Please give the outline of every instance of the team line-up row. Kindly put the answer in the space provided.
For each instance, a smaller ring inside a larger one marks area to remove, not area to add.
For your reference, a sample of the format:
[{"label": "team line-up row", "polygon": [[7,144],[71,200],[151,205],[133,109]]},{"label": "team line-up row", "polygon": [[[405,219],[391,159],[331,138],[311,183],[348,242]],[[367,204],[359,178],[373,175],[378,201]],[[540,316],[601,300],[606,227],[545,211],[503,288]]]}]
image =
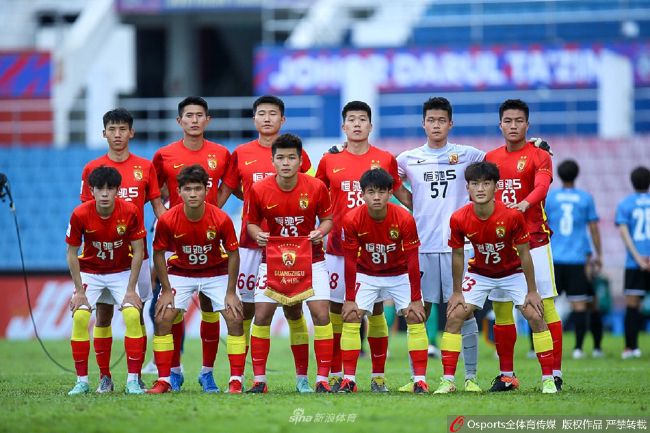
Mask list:
[{"label": "team line-up row", "polygon": [[[153,244],[153,263],[161,288],[155,304],[153,351],[159,377],[148,394],[181,390],[180,348],[183,335],[182,313],[187,310],[192,294],[199,291],[203,361],[199,382],[206,393],[218,391],[212,372],[219,340],[220,315],[228,326],[227,348],[231,371],[228,392],[241,393],[246,354],[251,351],[254,379],[248,392],[267,393],[266,366],[269,352],[271,319],[280,302],[288,319],[298,392],[314,392],[307,379],[308,333],[301,302],[306,300],[314,325],[314,347],[317,363],[316,392],[355,392],[361,318],[368,313],[368,339],[372,354],[372,391],[387,391],[384,375],[388,334],[382,301],[392,298],[398,311],[406,317],[413,380],[403,388],[412,392],[426,392],[427,338],[424,325],[433,304],[447,302],[447,323],[441,345],[444,375],[436,393],[455,392],[454,372],[461,347],[465,362],[465,391],[481,391],[476,375],[478,328],[472,311],[491,298],[497,318],[495,333],[501,370],[489,390],[506,391],[519,387],[512,363],[516,336],[512,308],[515,304],[530,322],[535,350],[542,367],[542,389],[545,394],[561,390],[562,327],[552,299],[557,296],[550,245],[550,232],[543,206],[553,176],[549,146],[526,140],[529,110],[522,100],[506,100],[498,110],[506,145],[486,154],[472,147],[448,143],[447,136],[453,124],[451,106],[445,98],[431,98],[423,105],[423,125],[428,143],[395,157],[367,142],[372,127],[370,106],[360,101],[349,102],[342,111],[345,146],[335,146],[321,158],[314,178],[308,174],[312,166],[298,136],[279,133],[284,120],[284,104],[278,97],[266,96],[256,99],[253,108],[258,139],[238,146],[232,154],[224,147],[203,138],[209,120],[207,102],[194,96],[181,101],[177,120],[183,131],[183,139],[157,150],[152,162],[129,153],[128,142],[134,136],[133,119],[125,109],[110,110],[103,118],[109,153],[87,164],[82,175],[82,204],[73,212],[67,234],[68,262],[76,290],[69,305],[73,312],[72,351],[78,378],[70,394],[88,393],[89,322],[92,309],[97,310],[93,342],[100,371],[99,393],[114,389],[109,369],[111,338],[110,324],[114,305],[120,305],[126,325],[125,347],[128,367],[126,393],[145,393],[140,374],[147,347],[141,307],[152,295],[143,219],[145,202],[150,202],[158,219]],[[267,257],[278,240],[292,238],[310,246],[311,264],[299,264],[304,253],[284,249],[280,262],[284,267],[302,266],[304,279],[274,278],[283,272]],[[245,202],[239,242],[230,218],[220,208],[232,194]],[[393,195],[414,214],[387,201]],[[473,245],[474,258],[469,261],[465,243]],[[164,189],[169,209],[163,205],[159,185]],[[600,242],[594,242],[596,257],[600,256]]]}]

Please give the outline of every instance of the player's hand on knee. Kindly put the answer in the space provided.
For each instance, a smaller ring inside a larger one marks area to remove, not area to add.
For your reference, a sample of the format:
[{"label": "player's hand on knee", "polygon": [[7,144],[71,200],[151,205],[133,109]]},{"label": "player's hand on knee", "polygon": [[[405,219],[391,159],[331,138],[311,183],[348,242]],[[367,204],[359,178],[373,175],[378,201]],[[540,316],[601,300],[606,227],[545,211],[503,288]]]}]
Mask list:
[{"label": "player's hand on knee", "polygon": [[547,152],[552,156],[554,155],[549,144],[544,140],[541,138],[533,137],[528,140],[528,141],[534,145],[536,147]]},{"label": "player's hand on knee", "polygon": [[134,292],[127,291],[124,298],[122,303],[120,309],[121,310],[127,307],[134,307],[138,309],[138,310],[142,310],[143,305],[141,300],[138,294]]},{"label": "player's hand on knee", "polygon": [[404,313],[405,318],[413,323],[423,323],[426,319],[426,314],[423,303],[420,299],[419,301],[414,301],[410,302]]},{"label": "player's hand on knee", "polygon": [[462,309],[463,313],[467,313],[467,306],[464,300],[462,293],[453,292],[448,302],[447,306],[446,317],[449,318],[454,312],[458,308]]},{"label": "player's hand on knee", "polygon": [[236,319],[243,319],[244,317],[243,306],[241,301],[237,295],[233,293],[227,293],[224,301],[226,312],[233,315]]},{"label": "player's hand on knee", "polygon": [[542,317],[544,316],[544,308],[542,300],[538,292],[529,292],[526,296],[524,303],[522,307],[524,310],[529,307],[531,307],[534,313]]},{"label": "player's hand on knee", "polygon": [[156,303],[155,312],[155,316],[160,319],[162,319],[167,309],[174,309],[174,295],[173,291],[161,291],[157,302]]},{"label": "player's hand on knee", "polygon": [[362,316],[361,312],[357,306],[356,302],[352,301],[348,301],[346,300],[343,305],[341,313],[342,317],[344,321],[358,321]]},{"label": "player's hand on knee", "polygon": [[92,310],[90,305],[85,294],[81,293],[75,293],[72,297],[69,304],[70,311],[74,314],[75,311],[81,308],[90,311]]}]

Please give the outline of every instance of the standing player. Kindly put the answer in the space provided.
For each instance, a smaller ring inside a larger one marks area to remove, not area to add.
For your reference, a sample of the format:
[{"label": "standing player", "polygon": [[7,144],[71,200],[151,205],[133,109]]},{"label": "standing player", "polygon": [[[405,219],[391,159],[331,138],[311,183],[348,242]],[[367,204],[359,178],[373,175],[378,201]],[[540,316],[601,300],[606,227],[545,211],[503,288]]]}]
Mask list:
[{"label": "standing player", "polygon": [[[173,351],[172,323],[179,310],[186,311],[194,293],[198,291],[203,293],[210,299],[212,310],[223,313],[228,329],[227,347],[231,370],[229,393],[242,393],[242,377],[245,364],[245,339],[242,326],[242,306],[236,291],[236,282],[239,265],[238,245],[233,224],[229,217],[216,206],[205,202],[209,180],[207,172],[199,165],[192,165],[183,168],[177,177],[178,192],[184,203],[173,207],[158,220],[154,242],[154,261],[161,284],[161,293],[156,305],[156,319],[153,346],[159,378],[148,392],[152,394],[166,393],[171,390],[171,362]],[[213,365],[216,353],[207,360],[205,350],[201,375],[201,385],[207,382],[214,384]],[[203,387],[205,392],[212,393],[218,392],[216,385],[207,389]],[[169,259],[165,261],[165,252],[173,252]]]},{"label": "standing player", "polygon": [[428,393],[426,381],[427,353],[427,339],[424,325],[425,315],[421,297],[419,264],[417,259],[419,242],[415,221],[409,212],[397,205],[388,203],[392,195],[393,179],[385,170],[379,168],[366,171],[360,178],[360,186],[365,204],[354,209],[346,215],[343,223],[344,233],[346,295],[342,311],[343,321],[343,331],[341,339],[341,347],[345,376],[337,392],[357,392],[355,375],[360,348],[360,322],[365,313],[370,314],[376,301],[382,299],[393,298],[397,312],[405,317],[408,328],[408,348],[414,372],[414,393]]},{"label": "standing player", "polygon": [[[211,119],[208,113],[208,103],[201,97],[187,97],[178,104],[178,113],[177,122],[183,130],[183,138],[158,150],[153,157],[153,163],[157,173],[160,187],[166,185],[169,196],[170,208],[182,202],[178,192],[177,176],[182,168],[197,164],[203,167],[209,175],[206,197],[206,202],[216,205],[218,201],[218,183],[224,174],[230,158],[230,152],[222,145],[209,141],[204,137],[205,131]],[[200,291],[199,297],[202,318],[200,331],[206,366],[214,364],[213,354],[217,353],[220,331],[219,314],[212,311],[209,299]],[[173,391],[179,391],[184,381],[180,363],[180,353],[184,332],[183,316],[179,315],[174,321],[172,332],[174,339],[174,357],[172,361],[171,382]],[[198,377],[205,391],[215,391],[214,384]]]},{"label": "standing player", "polygon": [[[453,212],[469,202],[462,175],[469,164],[484,160],[485,153],[473,147],[449,143],[448,134],[453,126],[451,105],[446,98],[432,97],[423,104],[423,128],[427,136],[427,141],[423,146],[401,153],[397,159],[400,177],[405,181],[410,182],[412,195],[412,208],[422,244],[420,248],[419,259],[422,278],[422,292],[427,318],[431,315],[432,304],[446,303],[452,294],[451,249],[447,244],[449,236],[449,222]],[[463,355],[465,367],[465,391],[481,392],[476,376],[478,353],[478,324],[472,315],[464,324],[461,331],[463,338]],[[403,391],[410,391],[413,384],[406,384]],[[434,335],[429,335],[430,344],[434,343]]]},{"label": "standing player", "polygon": [[[107,140],[109,148],[107,154],[87,163],[82,172],[80,200],[84,202],[94,199],[88,180],[91,172],[101,166],[112,167],[118,170],[122,179],[117,197],[136,205],[140,220],[144,222],[144,205],[150,203],[155,215],[159,218],[166,210],[161,201],[156,173],[151,161],[132,154],[129,149],[129,141],[135,134],[132,115],[125,109],[119,108],[107,112],[103,117],[103,136]],[[111,323],[115,306],[104,301],[110,300],[110,295],[106,294],[98,299],[96,307],[96,321],[93,331],[93,343],[101,378],[97,392],[106,392],[113,389],[110,368],[112,341]],[[143,304],[152,298],[151,277],[146,237],[144,243],[144,259],[138,279],[137,289]],[[145,346],[144,350],[146,355],[146,329],[141,316],[142,331],[145,335]]]},{"label": "standing player", "polygon": [[[84,202],[73,211],[66,236],[67,249],[67,260],[75,289],[70,305],[73,316],[71,346],[78,381],[68,395],[89,393],[88,374],[88,358],[90,346],[88,327],[91,313],[100,297],[112,304],[120,305],[126,326],[125,345],[128,371],[126,389],[127,394],[144,394],[139,382],[139,375],[142,364],[144,348],[144,338],[140,321],[141,300],[135,290],[144,255],[143,242],[145,231],[136,206],[117,198],[121,177],[118,171],[111,167],[98,167],[87,178],[95,201]],[[83,242],[82,256],[76,256]]]},{"label": "standing player", "polygon": [[[243,209],[247,209],[251,187],[256,182],[276,174],[270,145],[277,139],[280,130],[285,121],[284,113],[285,109],[284,102],[276,96],[265,95],[258,98],[253,104],[254,124],[259,135],[257,139],[238,146],[234,151],[220,187],[219,204],[221,208],[231,194],[241,189],[243,195]],[[244,308],[244,332],[246,336],[247,350],[250,339],[250,328],[255,309],[254,292],[258,269],[261,263],[262,251],[254,240],[249,237],[246,229],[248,217],[247,212],[243,212],[240,236],[240,266],[237,285]],[[300,392],[313,392],[307,382],[308,357],[308,330],[306,321],[301,310],[296,318],[287,311],[291,345],[294,356],[297,378],[296,389]],[[304,173],[311,169],[311,163],[307,154],[303,149],[300,171]],[[261,228],[268,230],[267,225],[264,221]]]},{"label": "standing player", "polygon": [[[593,331],[602,328],[600,314],[597,309],[592,308],[591,318],[588,314],[588,304],[594,302],[594,293],[590,280],[600,272],[602,253],[598,219],[593,198],[588,192],[575,187],[575,181],[579,172],[578,164],[572,160],[565,160],[558,167],[557,171],[562,183],[562,188],[550,190],[546,202],[546,210],[550,226],[554,235],[551,241],[554,261],[555,279],[559,294],[565,291],[570,302],[575,328],[576,340],[572,358],[577,359],[583,358],[582,346],[589,322]],[[594,354],[599,355],[602,333],[594,332]],[[587,228],[590,233],[596,255],[592,255]]]},{"label": "standing player", "polygon": [[[341,240],[343,219],[349,211],[363,204],[362,192],[359,183],[360,176],[370,168],[383,168],[394,177],[394,194],[401,201],[406,199],[406,191],[402,186],[397,171],[397,162],[393,155],[371,145],[368,140],[372,128],[371,109],[365,102],[353,101],[346,104],[342,110],[343,130],[346,136],[347,145],[341,152],[325,154],[320,161],[316,175],[329,189],[333,207],[333,230],[328,238],[326,260],[330,280],[329,284],[331,291],[330,313],[334,334],[334,354],[332,364],[332,385],[335,392],[343,379],[340,345],[342,326],[341,311],[346,291],[344,277],[344,253]],[[372,390],[376,392],[386,392],[384,373],[388,343],[388,330],[383,310],[382,300],[378,299],[372,314],[368,319],[368,341],[371,349],[373,370]]]},{"label": "standing player", "polygon": [[[534,262],[536,286],[544,304],[544,318],[553,338],[554,363],[553,372],[557,389],[561,390],[563,381],[561,369],[562,353],[562,325],[554,303],[557,292],[555,286],[552,253],[550,247],[551,232],[546,220],[544,209],[544,203],[553,175],[551,158],[549,153],[536,147],[525,139],[529,124],[529,107],[524,101],[508,99],[499,107],[500,126],[506,145],[486,153],[486,160],[495,163],[499,169],[500,177],[497,187],[496,199],[510,208],[523,212],[530,235],[530,253]],[[492,300],[496,318],[494,333],[497,352],[502,362],[502,373],[494,382],[490,391],[506,391],[512,389],[509,375],[513,374],[511,363],[513,358],[516,339],[516,330],[513,313],[513,304],[509,296],[504,291],[497,289],[490,292],[489,299]]]},{"label": "standing player", "polygon": [[[450,223],[451,229],[449,244],[452,248],[453,293],[447,306],[447,321],[441,344],[443,372],[443,377],[435,394],[442,394],[456,391],[454,377],[461,346],[460,330],[466,318],[470,316],[476,308],[482,308],[489,293],[497,289],[507,294],[528,321],[533,331],[535,350],[542,368],[542,393],[557,393],[553,377],[553,348],[551,335],[543,319],[543,304],[535,286],[534,268],[528,245],[529,236],[523,216],[520,212],[508,208],[502,203],[493,199],[500,174],[495,164],[480,161],[469,166],[465,172],[467,186],[472,202],[453,213]],[[474,248],[474,258],[469,260],[469,267],[464,279],[463,274],[465,264],[464,251],[465,239],[469,239]],[[519,383],[513,375],[506,381],[511,389],[516,389]]]},{"label": "standing player", "polygon": [[617,208],[615,221],[627,250],[626,266],[624,282],[626,302],[625,327],[625,349],[622,355],[622,359],[637,358],[641,357],[641,352],[638,346],[638,335],[640,331],[643,319],[640,310],[641,300],[650,290],[650,171],[647,167],[636,167],[631,174],[631,182],[635,192],[623,199]]},{"label": "standing player", "polygon": [[[314,295],[306,301],[314,324],[314,349],[317,361],[316,392],[331,392],[327,381],[332,355],[332,328],[329,316],[329,291],[327,270],[325,265],[322,244],[323,237],[329,233],[332,227],[330,198],[325,185],[317,179],[299,172],[302,162],[302,142],[296,135],[283,134],[274,141],[272,147],[273,163],[277,174],[256,183],[251,188],[248,206],[248,235],[262,247],[266,247],[269,236],[308,236],[312,243],[312,283]],[[255,315],[251,335],[251,352],[255,377],[253,387],[247,392],[258,393],[267,393],[266,367],[270,346],[270,325],[278,302],[264,295],[267,282],[267,270],[265,249],[259,269],[255,297]],[[302,310],[302,303],[285,308],[285,315]],[[268,224],[268,231],[262,230],[262,223],[265,219]],[[320,223],[316,228],[317,217]]]}]

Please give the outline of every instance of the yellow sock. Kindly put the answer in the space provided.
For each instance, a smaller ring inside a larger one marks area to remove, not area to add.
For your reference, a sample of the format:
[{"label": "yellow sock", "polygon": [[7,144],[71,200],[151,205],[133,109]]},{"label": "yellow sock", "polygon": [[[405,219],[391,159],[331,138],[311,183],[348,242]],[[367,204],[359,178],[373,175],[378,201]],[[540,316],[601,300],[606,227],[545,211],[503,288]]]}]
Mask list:
[{"label": "yellow sock", "polygon": [[543,300],[544,312],[544,320],[547,324],[549,323],[553,323],[561,321],[560,317],[555,306],[554,298],[547,298]]},{"label": "yellow sock", "polygon": [[181,312],[180,310],[175,318],[174,317],[173,324],[177,324],[183,321],[184,317],[182,310]]},{"label": "yellow sock", "polygon": [[111,326],[103,327],[95,326],[93,330],[93,338],[111,338],[112,336],[112,328]]},{"label": "yellow sock", "polygon": [[125,336],[131,338],[139,338],[143,337],[142,331],[142,327],[140,323],[140,317],[139,310],[134,307],[127,307],[122,309],[122,313],[125,324],[126,329]]},{"label": "yellow sock", "polygon": [[382,314],[369,316],[368,319],[368,337],[373,338],[388,337],[388,328],[385,316],[382,312]]},{"label": "yellow sock", "polygon": [[441,350],[443,351],[460,352],[462,348],[462,334],[455,334],[447,332],[443,332],[441,343]]},{"label": "yellow sock", "polygon": [[202,321],[209,323],[215,323],[219,321],[220,320],[220,316],[219,312],[207,312],[201,311],[201,315]]},{"label": "yellow sock", "polygon": [[246,345],[247,346],[249,346],[250,342],[252,319],[244,319],[243,322],[243,328]]},{"label": "yellow sock", "polygon": [[257,338],[270,339],[270,325],[268,326],[260,326],[253,324],[252,327],[251,335]]},{"label": "yellow sock", "polygon": [[240,336],[234,336],[228,335],[226,340],[227,344],[227,353],[230,354],[236,355],[245,353],[246,349],[246,341],[244,335]]},{"label": "yellow sock", "polygon": [[320,340],[333,339],[333,334],[331,322],[326,325],[320,326],[314,326],[314,339],[316,340]]},{"label": "yellow sock", "polygon": [[173,338],[172,334],[162,335],[164,336],[153,335],[153,350],[157,352],[169,351],[173,351],[174,346],[173,342]]},{"label": "yellow sock", "polygon": [[361,350],[360,329],[361,323],[343,323],[342,325],[341,346],[341,350]]},{"label": "yellow sock", "polygon": [[82,309],[77,309],[73,315],[73,321],[71,337],[71,341],[89,341],[90,337],[88,327],[90,319],[91,314],[90,310]]},{"label": "yellow sock", "polygon": [[553,342],[551,334],[549,330],[546,330],[541,332],[535,332],[532,334],[533,340],[533,346],[536,353],[541,353],[553,350]]},{"label": "yellow sock", "polygon": [[515,325],[514,319],[513,310],[513,302],[510,301],[506,302],[501,302],[493,301],[493,307],[495,314],[495,325]]},{"label": "yellow sock", "polygon": [[407,343],[409,351],[418,350],[427,350],[428,346],[428,340],[426,330],[424,323],[417,323],[413,324],[407,324]]},{"label": "yellow sock", "polygon": [[341,334],[344,326],[341,314],[331,312],[329,313],[330,317],[330,321],[332,325],[334,335],[335,334]]},{"label": "yellow sock", "polygon": [[288,324],[290,333],[290,343],[292,346],[297,345],[309,344],[309,338],[308,329],[305,317],[303,315],[300,319],[294,320],[288,320]]}]

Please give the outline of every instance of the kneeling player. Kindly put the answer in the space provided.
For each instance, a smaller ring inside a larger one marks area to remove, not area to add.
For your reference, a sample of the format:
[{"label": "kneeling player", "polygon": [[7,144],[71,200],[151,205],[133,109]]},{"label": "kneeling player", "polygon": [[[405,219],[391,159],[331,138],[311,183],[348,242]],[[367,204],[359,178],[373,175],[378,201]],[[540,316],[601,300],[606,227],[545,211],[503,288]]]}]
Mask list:
[{"label": "kneeling player", "polygon": [[[491,290],[499,289],[508,296],[528,321],[533,332],[533,344],[542,368],[542,393],[557,393],[553,377],[553,344],[550,332],[543,318],[543,304],[536,288],[533,266],[528,243],[529,237],[523,215],[516,210],[507,208],[503,203],[494,201],[494,195],[499,177],[499,171],[495,164],[486,162],[472,163],[465,171],[467,186],[472,202],[455,212],[451,217],[449,245],[452,249],[453,293],[449,301],[447,311],[447,322],[442,339],[442,352],[443,378],[435,393],[440,394],[456,391],[454,377],[461,345],[460,331],[464,321],[471,316],[476,308],[482,308]],[[501,376],[497,378],[507,385],[507,390],[518,389],[519,383],[513,372],[513,364],[500,357]],[[464,244],[466,237],[474,247],[474,258],[470,260],[467,274],[463,280]]]},{"label": "kneeling player", "polygon": [[[115,168],[102,166],[92,171],[88,180],[95,200],[86,202],[75,208],[71,217],[66,239],[68,245],[67,260],[75,288],[75,292],[70,302],[70,308],[73,313],[73,321],[71,343],[73,357],[77,374],[77,383],[68,395],[82,394],[89,392],[88,375],[88,358],[90,347],[88,327],[91,313],[101,296],[113,303],[121,306],[126,327],[125,344],[128,372],[126,394],[140,394],[144,393],[138,381],[145,343],[140,322],[141,299],[135,290],[144,255],[143,239],[146,233],[135,205],[116,198],[122,177]],[[77,258],[77,252],[83,241],[83,254]]]},{"label": "kneeling player", "polygon": [[[178,192],[184,202],[173,207],[160,218],[157,224],[154,242],[154,263],[161,286],[161,293],[156,304],[155,327],[153,347],[159,378],[148,392],[154,394],[171,391],[170,375],[173,350],[172,324],[180,311],[187,311],[192,295],[196,292],[205,294],[211,301],[215,317],[221,312],[226,321],[228,329],[227,348],[231,371],[229,393],[241,393],[242,386],[241,382],[245,364],[245,340],[242,323],[243,315],[242,305],[235,288],[239,265],[238,244],[233,224],[228,215],[217,207],[205,202],[209,175],[200,165],[193,165],[183,169],[177,176]],[[218,346],[203,346],[203,367],[198,377],[205,393],[220,392],[214,381],[213,368]],[[165,262],[165,251],[174,252]],[[214,347],[208,353],[205,347]]]},{"label": "kneeling player", "polygon": [[413,392],[420,393],[429,392],[425,379],[426,374],[428,341],[423,323],[426,317],[422,300],[418,254],[419,241],[414,219],[405,209],[387,202],[392,195],[393,179],[385,170],[379,168],[366,171],[360,178],[360,185],[365,203],[348,213],[343,222],[344,235],[346,299],[342,309],[343,327],[341,342],[344,376],[338,392],[357,392],[355,375],[360,349],[360,320],[366,314],[372,314],[374,304],[379,299],[393,298],[397,312],[405,316],[408,328],[408,346],[414,374]]}]

